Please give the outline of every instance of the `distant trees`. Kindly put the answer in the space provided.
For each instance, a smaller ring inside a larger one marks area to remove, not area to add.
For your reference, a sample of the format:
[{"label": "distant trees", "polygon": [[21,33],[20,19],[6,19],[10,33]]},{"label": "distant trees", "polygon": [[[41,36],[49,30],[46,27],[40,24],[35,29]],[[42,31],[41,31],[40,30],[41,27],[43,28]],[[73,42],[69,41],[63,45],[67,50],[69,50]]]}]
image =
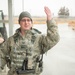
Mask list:
[{"label": "distant trees", "polygon": [[65,7],[61,7],[58,12],[58,17],[60,17],[64,18],[65,17],[69,17],[70,13],[69,14],[69,9],[64,6]]}]

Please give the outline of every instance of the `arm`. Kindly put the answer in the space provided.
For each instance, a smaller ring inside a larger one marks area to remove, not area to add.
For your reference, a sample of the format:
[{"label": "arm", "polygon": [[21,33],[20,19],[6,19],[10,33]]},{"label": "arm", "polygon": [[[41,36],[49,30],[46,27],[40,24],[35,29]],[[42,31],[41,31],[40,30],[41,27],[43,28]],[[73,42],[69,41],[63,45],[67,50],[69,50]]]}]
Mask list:
[{"label": "arm", "polygon": [[46,52],[58,43],[59,39],[58,28],[55,22],[52,18],[51,12],[49,8],[47,7],[43,8],[45,9],[45,12],[47,16],[47,35],[46,36],[42,36],[40,40],[41,42],[42,48],[45,54],[45,52]]},{"label": "arm", "polygon": [[7,60],[6,57],[9,56],[9,46],[8,48],[9,44],[9,41],[7,39],[7,41],[3,43],[1,50],[2,53],[1,58],[1,63],[0,68],[3,69],[5,68],[3,67],[7,64]]}]

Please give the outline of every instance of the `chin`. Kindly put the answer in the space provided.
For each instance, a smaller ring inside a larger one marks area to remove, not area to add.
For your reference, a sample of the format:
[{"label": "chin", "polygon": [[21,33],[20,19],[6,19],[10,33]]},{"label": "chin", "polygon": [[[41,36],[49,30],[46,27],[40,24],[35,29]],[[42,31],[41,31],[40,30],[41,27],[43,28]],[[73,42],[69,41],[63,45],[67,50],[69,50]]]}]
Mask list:
[{"label": "chin", "polygon": [[25,28],[24,30],[31,30],[29,28]]},{"label": "chin", "polygon": [[32,28],[24,28],[24,30],[30,30]]}]

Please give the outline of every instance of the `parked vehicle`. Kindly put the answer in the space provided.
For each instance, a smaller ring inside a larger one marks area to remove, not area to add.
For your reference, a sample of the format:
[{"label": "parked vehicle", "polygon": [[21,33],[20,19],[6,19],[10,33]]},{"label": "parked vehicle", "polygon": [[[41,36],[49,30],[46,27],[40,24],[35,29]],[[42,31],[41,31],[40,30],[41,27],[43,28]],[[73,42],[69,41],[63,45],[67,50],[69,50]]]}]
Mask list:
[{"label": "parked vehicle", "polygon": [[0,22],[0,32],[4,38],[5,41],[7,38],[7,33],[5,25],[5,23],[3,23],[2,19],[3,21],[4,19],[4,15],[2,10],[0,10],[0,19],[2,22]]}]

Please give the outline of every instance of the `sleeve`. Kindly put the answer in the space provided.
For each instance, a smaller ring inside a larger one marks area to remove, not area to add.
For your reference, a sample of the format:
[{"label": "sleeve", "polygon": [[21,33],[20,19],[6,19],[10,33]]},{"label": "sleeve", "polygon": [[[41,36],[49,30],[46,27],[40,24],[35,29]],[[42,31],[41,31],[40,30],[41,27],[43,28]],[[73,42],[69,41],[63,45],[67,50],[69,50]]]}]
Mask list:
[{"label": "sleeve", "polygon": [[56,23],[53,19],[49,21],[47,21],[47,32],[46,36],[44,35],[42,35],[40,41],[42,42],[40,42],[42,50],[43,50],[43,53],[47,52],[47,51],[57,44],[59,40],[58,27],[56,24]]},{"label": "sleeve", "polygon": [[9,39],[5,42],[4,43],[2,46],[3,46],[1,49],[2,54],[1,57],[1,67],[0,65],[1,69],[4,69],[4,66],[7,64],[6,57],[9,56],[10,49],[9,44],[10,44]]}]

